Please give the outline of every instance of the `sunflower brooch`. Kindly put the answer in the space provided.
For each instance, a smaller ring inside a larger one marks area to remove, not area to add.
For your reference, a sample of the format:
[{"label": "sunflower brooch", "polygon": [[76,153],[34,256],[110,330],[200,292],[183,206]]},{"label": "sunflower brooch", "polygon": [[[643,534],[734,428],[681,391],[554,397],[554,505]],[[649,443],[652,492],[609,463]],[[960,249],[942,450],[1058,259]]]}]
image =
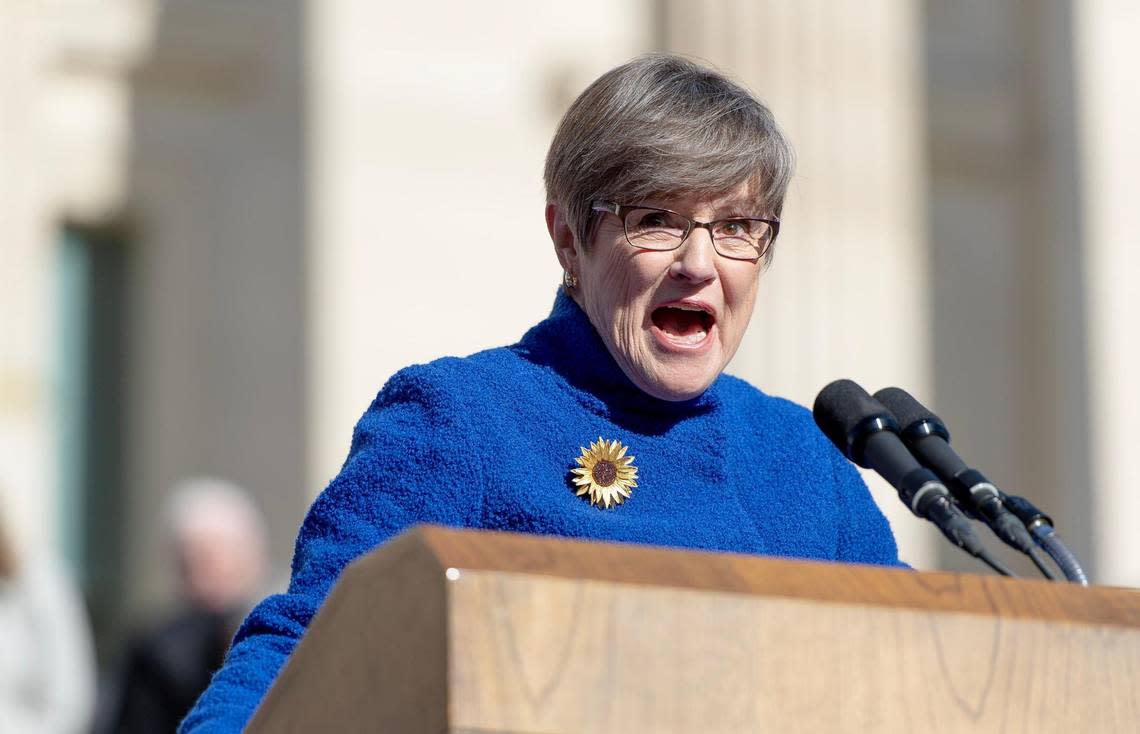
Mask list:
[{"label": "sunflower brooch", "polygon": [[576,495],[580,496],[588,494],[591,504],[603,506],[607,509],[622,503],[631,494],[630,490],[637,486],[637,468],[632,464],[634,456],[627,456],[628,446],[623,446],[617,441],[608,441],[600,437],[597,441],[590,444],[589,448],[581,448],[581,456],[575,458],[579,467],[571,470],[574,475],[573,483],[577,486]]}]

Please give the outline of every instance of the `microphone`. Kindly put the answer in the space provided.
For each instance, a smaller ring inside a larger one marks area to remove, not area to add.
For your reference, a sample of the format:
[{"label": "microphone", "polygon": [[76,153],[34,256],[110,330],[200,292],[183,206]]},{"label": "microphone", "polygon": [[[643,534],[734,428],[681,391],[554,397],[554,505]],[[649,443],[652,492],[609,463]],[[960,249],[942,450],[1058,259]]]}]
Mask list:
[{"label": "microphone", "polygon": [[956,500],[973,515],[983,520],[1003,542],[1028,555],[1044,576],[1057,581],[1058,577],[1044,562],[1030,533],[1030,524],[1019,519],[1017,512],[1011,513],[1000,490],[979,471],[968,466],[950,445],[950,435],[944,423],[932,412],[907,392],[897,387],[890,387],[877,391],[874,396],[891,412],[901,425],[901,436],[920,461],[931,469],[945,483]]},{"label": "microphone", "polygon": [[829,384],[818,394],[813,407],[813,416],[820,429],[847,458],[862,467],[873,469],[885,478],[897,491],[900,498],[914,514],[933,522],[950,541],[1003,575],[1014,576],[1012,572],[991,555],[973,531],[969,521],[951,501],[949,491],[930,470],[920,464],[898,436],[899,428],[897,421],[884,406],[853,381],[842,379]]},{"label": "microphone", "polygon": [[969,467],[951,447],[949,432],[942,421],[906,391],[896,387],[887,387],[873,394],[901,425],[901,437],[921,462],[930,468],[946,485],[959,504],[976,517],[983,519],[999,538],[1009,545],[1027,554],[1035,550],[1035,544],[1023,525],[1003,505],[997,487],[978,471]]}]

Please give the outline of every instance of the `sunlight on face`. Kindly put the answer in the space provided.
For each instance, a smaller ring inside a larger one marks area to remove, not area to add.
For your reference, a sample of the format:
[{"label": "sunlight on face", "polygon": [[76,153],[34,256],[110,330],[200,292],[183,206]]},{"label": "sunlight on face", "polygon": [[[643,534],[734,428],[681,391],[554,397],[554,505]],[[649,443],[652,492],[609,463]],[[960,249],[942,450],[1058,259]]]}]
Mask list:
[{"label": "sunlight on face", "polygon": [[[723,370],[738,348],[753,310],[763,261],[733,260],[716,253],[708,230],[695,228],[679,249],[665,252],[636,249],[627,242],[621,220],[609,213],[603,214],[591,247],[584,251],[576,245],[579,285],[572,293],[628,378],[646,393],[669,401],[688,400],[703,393]],[[667,208],[703,222],[735,216],[760,216],[745,184],[722,196],[713,198],[677,197],[625,203]]]}]

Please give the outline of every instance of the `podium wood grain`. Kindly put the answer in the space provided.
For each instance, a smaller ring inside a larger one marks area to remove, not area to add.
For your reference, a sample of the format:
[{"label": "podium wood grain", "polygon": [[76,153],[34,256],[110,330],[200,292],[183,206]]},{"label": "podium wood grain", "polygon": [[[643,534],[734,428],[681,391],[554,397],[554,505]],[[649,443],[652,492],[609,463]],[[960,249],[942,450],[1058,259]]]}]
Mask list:
[{"label": "podium wood grain", "polygon": [[929,573],[422,527],[400,537],[348,568],[249,726],[250,731],[509,732],[527,734],[663,732],[1140,732],[1140,592],[956,574]]}]

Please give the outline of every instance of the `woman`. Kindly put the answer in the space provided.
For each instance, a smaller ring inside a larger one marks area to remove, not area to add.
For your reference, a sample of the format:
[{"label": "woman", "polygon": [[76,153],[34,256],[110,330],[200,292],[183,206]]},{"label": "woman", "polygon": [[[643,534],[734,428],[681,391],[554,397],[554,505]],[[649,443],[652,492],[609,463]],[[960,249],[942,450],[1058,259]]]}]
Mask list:
[{"label": "woman", "polygon": [[512,346],[408,368],[393,376],[356,427],[348,459],[339,474],[313,505],[299,533],[289,593],[267,599],[245,620],[222,670],[182,726],[184,731],[229,730],[244,724],[344,566],[417,521],[694,548],[888,564],[899,563],[891,531],[858,475],[816,429],[808,411],[720,373],[738,348],[752,312],[761,272],[771,257],[792,157],[768,110],[741,88],[715,72],[672,56],[649,56],[612,70],[597,80],[569,109],[551,145],[546,164],[546,222],[565,276],[551,315]]}]

